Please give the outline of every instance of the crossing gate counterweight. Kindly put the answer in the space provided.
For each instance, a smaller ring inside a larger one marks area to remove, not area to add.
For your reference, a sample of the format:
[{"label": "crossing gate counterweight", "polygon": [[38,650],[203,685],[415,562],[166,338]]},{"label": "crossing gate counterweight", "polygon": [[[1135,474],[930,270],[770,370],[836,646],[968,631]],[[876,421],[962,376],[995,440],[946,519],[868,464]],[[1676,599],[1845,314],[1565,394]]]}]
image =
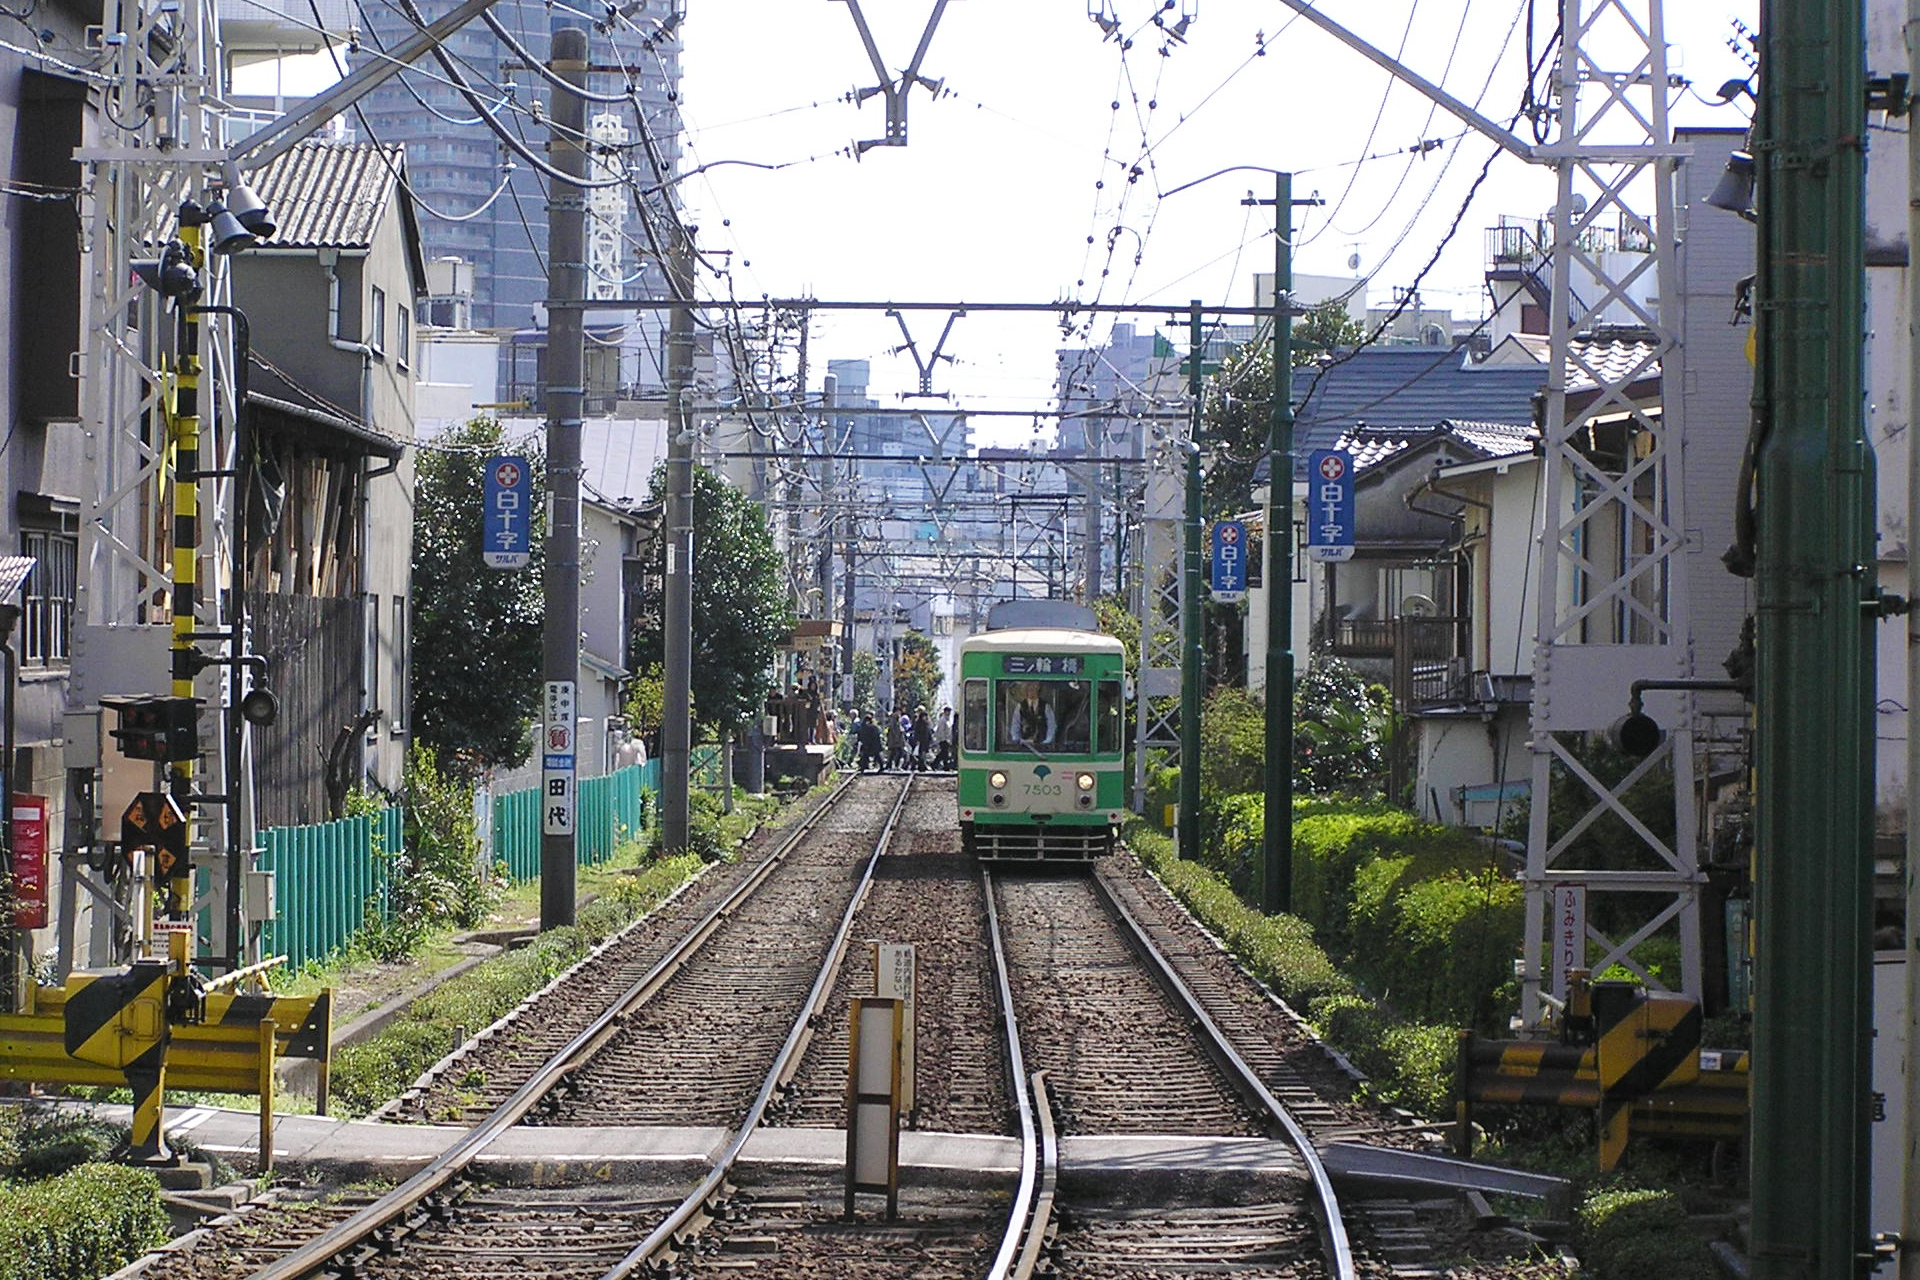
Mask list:
[{"label": "crossing gate counterweight", "polygon": [[1584,972],[1570,974],[1569,997],[1557,1040],[1488,1040],[1461,1033],[1456,1100],[1456,1150],[1470,1155],[1474,1104],[1555,1106],[1593,1111],[1596,1120],[1599,1168],[1613,1169],[1623,1157],[1630,1133],[1737,1141],[1745,1135],[1748,1110],[1749,1061],[1746,1052],[1701,1049],[1702,1014],[1698,1002],[1672,993],[1647,991],[1631,982],[1589,982]]}]

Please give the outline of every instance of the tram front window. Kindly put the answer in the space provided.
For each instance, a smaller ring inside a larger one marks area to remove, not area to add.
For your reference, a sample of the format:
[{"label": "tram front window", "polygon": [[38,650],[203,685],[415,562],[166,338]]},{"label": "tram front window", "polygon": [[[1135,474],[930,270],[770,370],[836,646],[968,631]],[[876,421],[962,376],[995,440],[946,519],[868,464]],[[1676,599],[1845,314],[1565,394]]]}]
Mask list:
[{"label": "tram front window", "polygon": [[1004,751],[1024,749],[1082,755],[1090,751],[1091,708],[1089,682],[1081,680],[1013,681],[1002,685],[997,749]]}]

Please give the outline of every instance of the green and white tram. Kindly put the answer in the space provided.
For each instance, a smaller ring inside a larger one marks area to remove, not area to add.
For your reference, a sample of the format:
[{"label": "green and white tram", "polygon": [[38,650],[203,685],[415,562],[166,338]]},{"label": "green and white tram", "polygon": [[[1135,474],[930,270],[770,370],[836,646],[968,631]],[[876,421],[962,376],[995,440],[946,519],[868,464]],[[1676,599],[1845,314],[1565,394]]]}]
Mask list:
[{"label": "green and white tram", "polygon": [[1122,642],[1099,632],[1091,609],[1064,601],[1016,599],[991,610],[987,630],[964,641],[960,648],[960,713],[957,756],[959,818],[967,852],[990,861],[1088,861],[1111,852],[1125,797],[1123,720],[1125,664]]}]

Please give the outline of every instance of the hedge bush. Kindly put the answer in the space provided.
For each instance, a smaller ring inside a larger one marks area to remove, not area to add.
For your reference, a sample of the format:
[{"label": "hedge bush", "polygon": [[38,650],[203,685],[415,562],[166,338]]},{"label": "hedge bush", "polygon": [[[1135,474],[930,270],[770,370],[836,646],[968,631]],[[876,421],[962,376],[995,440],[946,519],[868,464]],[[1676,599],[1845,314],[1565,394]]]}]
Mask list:
[{"label": "hedge bush", "polygon": [[1512,997],[1512,962],[1523,932],[1523,891],[1498,862],[1497,850],[1470,832],[1425,823],[1404,812],[1375,805],[1345,805],[1295,815],[1294,904],[1330,951],[1345,957],[1361,981],[1415,1020],[1496,1030]]},{"label": "hedge bush", "polygon": [[1200,921],[1219,937],[1252,973],[1313,1024],[1321,1034],[1369,1076],[1373,1092],[1380,1099],[1437,1119],[1449,1115],[1456,1042],[1454,1028],[1400,1020],[1358,990],[1314,939],[1313,927],[1297,916],[1267,916],[1247,906],[1215,871],[1178,858],[1168,837],[1135,823],[1127,833],[1128,844]]},{"label": "hedge bush", "polygon": [[168,1236],[169,1218],[160,1201],[159,1183],[152,1173],[114,1165],[87,1164],[46,1180],[0,1187],[0,1280],[91,1280],[119,1268],[162,1243]]},{"label": "hedge bush", "polygon": [[1588,1271],[1597,1280],[1642,1280],[1651,1275],[1666,1280],[1710,1280],[1718,1274],[1706,1242],[1691,1231],[1685,1208],[1674,1190],[1615,1185],[1590,1192],[1576,1208],[1576,1244]]}]

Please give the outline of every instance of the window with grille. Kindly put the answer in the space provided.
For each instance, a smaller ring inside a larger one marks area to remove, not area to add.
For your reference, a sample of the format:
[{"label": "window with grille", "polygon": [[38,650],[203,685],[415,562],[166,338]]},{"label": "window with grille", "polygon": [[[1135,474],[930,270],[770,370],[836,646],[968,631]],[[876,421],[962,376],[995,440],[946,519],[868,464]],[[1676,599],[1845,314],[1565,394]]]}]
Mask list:
[{"label": "window with grille", "polygon": [[20,623],[22,663],[35,666],[65,666],[70,660],[78,543],[76,536],[53,530],[28,529],[21,532],[22,553],[37,561],[23,587],[23,611]]}]

